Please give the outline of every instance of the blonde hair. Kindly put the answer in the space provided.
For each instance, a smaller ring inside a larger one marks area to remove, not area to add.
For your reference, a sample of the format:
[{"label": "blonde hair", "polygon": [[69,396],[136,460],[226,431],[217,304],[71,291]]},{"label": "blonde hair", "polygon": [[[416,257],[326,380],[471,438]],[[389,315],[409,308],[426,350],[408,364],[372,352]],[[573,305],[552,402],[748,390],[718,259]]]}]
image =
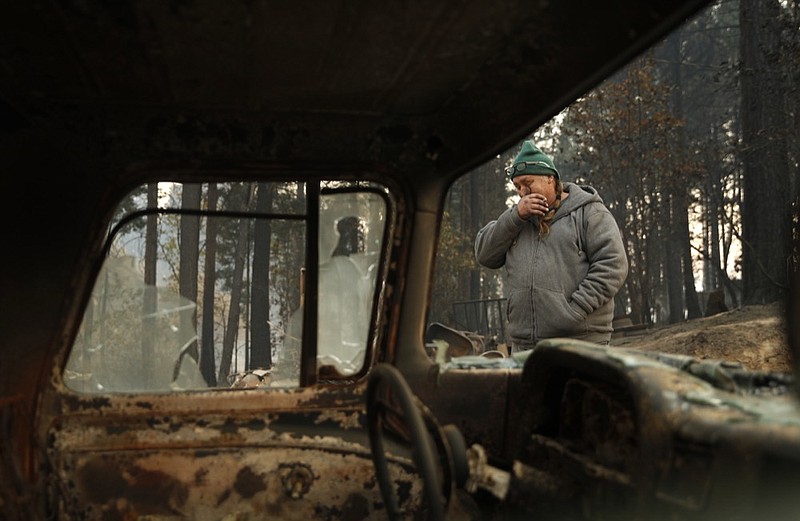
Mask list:
[{"label": "blonde hair", "polygon": [[547,236],[550,231],[550,225],[549,223],[553,218],[561,203],[561,198],[563,191],[563,186],[560,179],[554,177],[556,197],[553,205],[543,217],[539,221],[539,237],[542,238]]}]

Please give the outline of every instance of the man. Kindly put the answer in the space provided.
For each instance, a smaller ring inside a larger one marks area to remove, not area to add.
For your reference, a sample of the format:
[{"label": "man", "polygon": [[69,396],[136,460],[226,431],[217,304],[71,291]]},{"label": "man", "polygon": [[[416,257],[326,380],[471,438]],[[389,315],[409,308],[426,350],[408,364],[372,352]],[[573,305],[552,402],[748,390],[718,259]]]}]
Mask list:
[{"label": "man", "polygon": [[552,160],[530,141],[525,141],[513,163],[506,171],[520,197],[520,201],[478,232],[475,243],[476,258],[481,265],[494,269],[505,266],[508,276],[508,333],[513,352],[530,349],[540,340],[555,337],[567,337],[606,344],[610,341],[614,311],[614,297],[624,282],[628,271],[627,259],[618,227],[613,217],[594,188],[567,182],[562,183]]}]

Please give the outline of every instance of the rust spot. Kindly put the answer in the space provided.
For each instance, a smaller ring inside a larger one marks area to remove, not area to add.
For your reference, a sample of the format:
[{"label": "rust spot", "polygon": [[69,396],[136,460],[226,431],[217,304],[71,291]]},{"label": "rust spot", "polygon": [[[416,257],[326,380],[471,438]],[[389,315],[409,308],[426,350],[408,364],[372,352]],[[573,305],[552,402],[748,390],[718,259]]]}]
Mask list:
[{"label": "rust spot", "polygon": [[238,433],[239,427],[233,418],[227,418],[224,424],[219,427],[218,428],[222,434],[234,434]]},{"label": "rust spot", "polygon": [[109,499],[123,496],[127,483],[119,474],[119,470],[108,462],[101,460],[92,460],[80,469],[77,475],[77,480],[79,484],[84,485],[82,495],[87,498],[89,503],[104,503]]},{"label": "rust spot", "polygon": [[117,435],[125,433],[127,430],[127,428],[123,426],[107,425],[106,427],[106,431],[108,435]]},{"label": "rust spot", "polygon": [[206,478],[209,472],[207,468],[201,468],[196,471],[195,476],[194,482],[196,486],[201,486],[206,483]]},{"label": "rust spot", "polygon": [[258,492],[266,490],[267,486],[263,476],[255,473],[249,467],[245,467],[238,472],[234,485],[234,489],[242,498],[247,499],[252,497]]},{"label": "rust spot", "polygon": [[370,518],[370,512],[369,501],[362,495],[353,493],[348,496],[340,508],[334,507],[328,507],[320,505],[315,508],[316,518],[323,519],[347,521],[361,521]]},{"label": "rust spot", "polygon": [[99,410],[105,408],[110,407],[112,401],[108,398],[100,397],[93,397],[88,399],[84,396],[79,395],[65,394],[63,397],[64,403],[67,408],[73,410],[90,409],[94,408]]},{"label": "rust spot", "polygon": [[180,505],[186,502],[189,495],[188,486],[166,473],[159,471],[147,470],[135,467],[131,469],[132,487],[133,489],[142,493],[142,500],[150,502],[155,498],[160,498],[157,502],[165,504],[176,504]]},{"label": "rust spot", "polygon": [[266,424],[264,420],[260,419],[253,419],[246,423],[245,427],[251,430],[260,431],[264,430],[266,428]]},{"label": "rust spot", "polygon": [[412,483],[406,480],[399,480],[398,485],[397,483],[398,500],[400,504],[404,504],[409,501],[411,497]]},{"label": "rust spot", "polygon": [[365,490],[373,490],[376,488],[377,484],[377,480],[373,477],[372,478],[363,483],[362,485]]},{"label": "rust spot", "polygon": [[[111,505],[115,508],[142,514],[171,514],[180,513],[179,507],[185,503],[189,495],[188,486],[163,472],[142,469],[138,467],[121,468],[113,461],[96,459],[90,461],[79,470],[78,479],[82,495],[92,503]],[[124,504],[119,504],[119,498],[125,498]]]},{"label": "rust spot", "polygon": [[370,513],[368,500],[363,495],[352,493],[347,498],[342,508],[342,515],[340,519],[343,521],[359,521],[368,518]]},{"label": "rust spot", "polygon": [[218,499],[217,504],[218,507],[222,504],[230,497],[231,493],[231,489],[229,488],[222,493]]}]

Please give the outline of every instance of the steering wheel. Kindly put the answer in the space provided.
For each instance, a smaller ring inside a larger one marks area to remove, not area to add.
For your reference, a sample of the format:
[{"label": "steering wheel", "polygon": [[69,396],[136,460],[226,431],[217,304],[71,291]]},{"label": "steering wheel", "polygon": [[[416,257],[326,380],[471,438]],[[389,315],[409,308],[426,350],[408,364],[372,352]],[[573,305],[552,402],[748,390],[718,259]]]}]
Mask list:
[{"label": "steering wheel", "polygon": [[[418,402],[401,373],[389,364],[377,364],[370,373],[366,396],[368,430],[373,460],[380,489],[389,517],[392,521],[402,519],[402,515],[389,471],[386,453],[384,447],[384,426],[391,426],[405,430],[411,446],[412,456],[415,466],[423,481],[423,496],[426,501],[430,520],[443,521],[453,482],[453,471],[447,455],[443,455],[444,463],[440,466],[445,479],[440,478],[437,472],[437,461],[434,455],[433,441],[440,451],[447,446],[441,431],[429,412],[423,417],[424,406]],[[398,419],[402,425],[396,425]],[[396,422],[392,426],[392,418]]]}]

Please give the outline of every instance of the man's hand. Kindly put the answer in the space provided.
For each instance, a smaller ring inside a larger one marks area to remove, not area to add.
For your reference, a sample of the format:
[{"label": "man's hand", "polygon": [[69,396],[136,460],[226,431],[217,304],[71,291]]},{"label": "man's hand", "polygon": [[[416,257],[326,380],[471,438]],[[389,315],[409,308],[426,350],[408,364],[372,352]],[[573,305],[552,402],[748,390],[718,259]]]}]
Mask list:
[{"label": "man's hand", "polygon": [[520,218],[527,219],[532,216],[544,216],[549,209],[546,197],[543,195],[536,193],[531,193],[522,197],[517,204],[517,211]]}]

